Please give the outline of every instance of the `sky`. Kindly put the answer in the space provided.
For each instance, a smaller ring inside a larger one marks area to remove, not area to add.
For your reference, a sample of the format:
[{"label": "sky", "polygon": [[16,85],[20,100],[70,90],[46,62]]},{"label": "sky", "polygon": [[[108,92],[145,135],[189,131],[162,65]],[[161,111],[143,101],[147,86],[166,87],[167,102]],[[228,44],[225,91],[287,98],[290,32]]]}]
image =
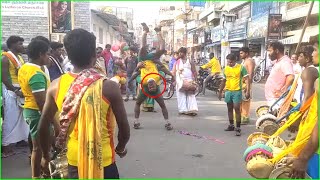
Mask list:
[{"label": "sky", "polygon": [[92,7],[90,8],[95,9],[100,6],[105,6],[124,7],[133,8],[134,14],[134,23],[138,23],[145,22],[148,24],[154,24],[155,20],[159,14],[159,10],[160,6],[168,6],[183,5],[185,1],[178,1],[172,0],[174,1],[115,1],[95,2],[90,2]]}]

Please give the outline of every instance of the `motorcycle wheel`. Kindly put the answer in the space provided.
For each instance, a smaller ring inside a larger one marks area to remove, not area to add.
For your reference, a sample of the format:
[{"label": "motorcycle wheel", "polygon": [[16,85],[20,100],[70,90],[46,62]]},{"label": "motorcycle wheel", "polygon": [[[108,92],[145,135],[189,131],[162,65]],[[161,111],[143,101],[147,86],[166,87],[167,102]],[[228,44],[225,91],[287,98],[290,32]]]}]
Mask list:
[{"label": "motorcycle wheel", "polygon": [[203,88],[202,90],[203,86],[201,82],[201,85],[200,83],[196,83],[198,84],[197,89],[195,93],[195,96],[197,96],[201,93],[199,92],[202,92]]},{"label": "motorcycle wheel", "polygon": [[257,73],[255,73],[253,78],[253,82],[258,83],[262,80],[262,78],[261,74]]}]

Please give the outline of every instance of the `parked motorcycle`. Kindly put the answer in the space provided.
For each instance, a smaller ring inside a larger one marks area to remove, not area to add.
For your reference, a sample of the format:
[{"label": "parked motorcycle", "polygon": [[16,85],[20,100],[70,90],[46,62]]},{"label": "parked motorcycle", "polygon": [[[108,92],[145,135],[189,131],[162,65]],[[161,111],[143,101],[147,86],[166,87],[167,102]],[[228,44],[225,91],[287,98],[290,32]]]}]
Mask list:
[{"label": "parked motorcycle", "polygon": [[202,93],[203,88],[207,88],[209,90],[216,92],[216,95],[219,91],[220,85],[222,81],[223,77],[221,75],[217,75],[213,77],[212,78],[212,79],[208,81],[206,85],[204,87],[204,81],[206,78],[210,73],[207,71],[201,68],[200,69],[198,72],[197,84],[199,85],[199,90],[196,95],[197,96],[201,91]]}]

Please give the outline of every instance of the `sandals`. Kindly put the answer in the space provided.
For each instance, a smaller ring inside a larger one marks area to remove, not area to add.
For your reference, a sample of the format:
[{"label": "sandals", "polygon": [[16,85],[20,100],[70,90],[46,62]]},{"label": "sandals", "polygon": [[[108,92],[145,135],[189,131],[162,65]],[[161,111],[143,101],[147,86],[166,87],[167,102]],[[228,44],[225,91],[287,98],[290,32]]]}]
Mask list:
[{"label": "sandals", "polygon": [[140,125],[142,125],[138,122],[134,122],[134,124],[133,128],[136,129],[140,129]]},{"label": "sandals", "polygon": [[167,123],[166,125],[165,123],[165,127],[168,131],[173,129],[173,125],[172,127],[171,123]]},{"label": "sandals", "polygon": [[127,97],[123,100],[126,102],[128,102],[129,101],[129,97]]}]

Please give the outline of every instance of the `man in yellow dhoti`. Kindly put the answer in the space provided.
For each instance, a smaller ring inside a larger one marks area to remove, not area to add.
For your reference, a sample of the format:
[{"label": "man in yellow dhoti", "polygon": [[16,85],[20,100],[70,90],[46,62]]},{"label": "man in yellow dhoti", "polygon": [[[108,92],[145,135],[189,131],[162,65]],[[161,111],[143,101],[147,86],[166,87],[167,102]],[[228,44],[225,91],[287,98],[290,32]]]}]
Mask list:
[{"label": "man in yellow dhoti", "polygon": [[[243,59],[242,65],[245,67],[248,73],[248,80],[247,82],[251,85],[249,86],[252,87],[252,81],[254,73],[255,65],[255,61],[250,57],[249,52],[249,48],[247,47],[242,47],[240,50],[240,58]],[[252,98],[252,88],[251,87],[250,89],[250,96],[248,99],[244,96],[242,96],[241,109],[241,124],[248,124],[250,119],[249,120],[250,110],[250,106]],[[243,85],[242,89],[244,92],[245,95],[246,87],[247,86],[249,85],[244,82],[243,81]]]}]

